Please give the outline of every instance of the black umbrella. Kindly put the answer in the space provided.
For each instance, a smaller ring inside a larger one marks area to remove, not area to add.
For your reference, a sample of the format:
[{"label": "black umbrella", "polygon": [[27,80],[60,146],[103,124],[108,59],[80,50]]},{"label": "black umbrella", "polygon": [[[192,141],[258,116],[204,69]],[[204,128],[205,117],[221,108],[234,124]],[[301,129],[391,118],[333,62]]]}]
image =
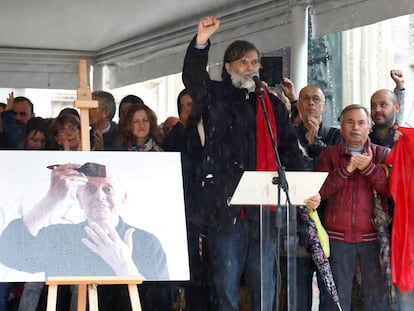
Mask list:
[{"label": "black umbrella", "polygon": [[390,253],[390,239],[389,226],[392,220],[389,214],[384,211],[382,204],[380,194],[379,196],[375,190],[373,192],[374,199],[374,203],[373,216],[372,222],[377,231],[377,236],[380,246],[380,253],[379,258],[382,271],[387,289],[391,310],[396,310],[396,295],[394,286],[392,284],[391,276]]},{"label": "black umbrella", "polygon": [[301,219],[306,223],[308,231],[309,239],[309,246],[313,260],[318,270],[327,290],[332,297],[334,302],[337,306],[339,311],[342,311],[342,309],[339,302],[339,298],[336,286],[334,281],[331,267],[327,257],[323,249],[320,241],[317,235],[317,228],[315,222],[311,218],[305,208],[299,208]]}]

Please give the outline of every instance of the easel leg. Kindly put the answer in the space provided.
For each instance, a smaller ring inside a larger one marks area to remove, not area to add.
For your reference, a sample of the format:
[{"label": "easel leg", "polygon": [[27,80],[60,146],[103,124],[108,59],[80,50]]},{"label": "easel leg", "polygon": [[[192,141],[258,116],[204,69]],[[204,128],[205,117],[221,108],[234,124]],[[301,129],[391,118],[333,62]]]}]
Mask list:
[{"label": "easel leg", "polygon": [[76,286],[76,289],[72,288],[73,297],[71,303],[73,303],[72,307],[77,303],[77,311],[85,311],[87,306],[87,298],[89,298],[89,311],[98,311],[99,307],[98,300],[98,285],[117,284],[127,284],[132,308],[132,311],[142,311],[140,300],[138,293],[138,285],[142,283],[142,280],[137,280],[136,277],[131,277],[130,279],[120,278],[109,279],[105,278],[96,277],[92,280],[88,277],[71,277],[67,278],[55,277],[56,278],[50,277],[46,283],[49,287],[48,289],[47,306],[46,311],[56,311],[58,285],[71,285],[72,287]]},{"label": "easel leg", "polygon": [[56,310],[57,298],[57,285],[50,285],[48,286],[47,305],[47,311],[54,311]]},{"label": "easel leg", "polygon": [[86,310],[86,284],[79,284],[78,287],[78,298],[77,309],[78,311],[82,311]]},{"label": "easel leg", "polygon": [[138,292],[138,288],[136,284],[128,284],[128,289],[131,303],[132,309],[132,311],[142,311]]},{"label": "easel leg", "polygon": [[98,311],[98,299],[97,288],[97,284],[93,283],[95,284],[90,284],[88,285],[89,303],[89,310],[92,311]]}]

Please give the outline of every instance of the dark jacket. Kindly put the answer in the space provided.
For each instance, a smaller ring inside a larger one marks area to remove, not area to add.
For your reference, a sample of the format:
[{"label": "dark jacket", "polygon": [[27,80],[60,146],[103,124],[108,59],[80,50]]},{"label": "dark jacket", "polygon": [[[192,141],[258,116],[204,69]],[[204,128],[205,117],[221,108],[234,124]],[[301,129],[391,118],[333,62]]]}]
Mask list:
[{"label": "dark jacket", "polygon": [[199,166],[201,162],[203,148],[197,128],[195,126],[185,127],[179,121],[164,138],[163,141],[163,147],[164,151],[181,152],[181,157],[185,203],[186,213],[186,220],[191,222],[199,226],[205,226],[209,223],[206,220],[210,217],[204,212],[208,211],[199,199],[200,195],[202,195],[201,188],[194,180],[198,180],[201,171]]},{"label": "dark jacket", "polygon": [[7,110],[0,113],[0,117],[3,125],[3,132],[0,136],[0,149],[4,149],[15,150],[23,149],[24,145],[24,139],[25,125],[22,124],[16,121],[13,110]]},{"label": "dark jacket", "polygon": [[[117,125],[115,122],[111,121],[109,131],[103,134],[104,146],[104,151],[113,151],[118,149],[116,149],[117,135]],[[93,129],[91,129],[90,132],[90,137],[91,149],[95,148],[94,147],[94,142]]]},{"label": "dark jacket", "polygon": [[[228,200],[232,195],[244,171],[256,170],[256,93],[247,93],[247,90],[234,87],[229,78],[222,81],[214,81],[210,79],[206,69],[208,58],[209,45],[204,49],[198,49],[194,46],[195,38],[189,45],[184,61],[183,76],[183,82],[193,98],[193,113],[201,113],[205,132],[205,145],[202,152],[201,162],[197,165],[197,175],[193,181],[200,190],[200,199],[205,202],[205,221],[211,225],[226,227],[236,222],[240,214],[240,207],[229,207]],[[303,157],[299,148],[295,131],[289,121],[289,114],[284,104],[273,95],[269,94],[276,120],[278,137],[278,149],[282,163],[288,170],[302,170],[304,165]],[[257,213],[258,209],[247,208],[247,218]]]},{"label": "dark jacket", "polygon": [[369,135],[370,138],[372,143],[390,148],[392,148],[394,144],[394,140],[395,130],[394,126],[388,129],[387,134],[384,138],[380,137],[378,133],[378,129],[376,125],[374,125]]},{"label": "dark jacket", "polygon": [[320,191],[321,196],[325,203],[324,223],[328,232],[330,239],[338,240],[348,242],[362,242],[375,241],[377,238],[377,233],[373,226],[371,221],[373,214],[373,188],[375,188],[379,194],[388,195],[388,180],[386,177],[385,170],[379,165],[385,163],[385,159],[389,152],[389,148],[384,147],[373,144],[368,140],[364,147],[366,152],[369,146],[372,149],[373,155],[372,161],[367,168],[362,171],[356,170],[351,174],[345,169],[351,157],[351,153],[345,143],[325,147],[321,152],[318,165],[316,170],[330,172]]},{"label": "dark jacket", "polygon": [[305,136],[307,131],[302,121],[296,128],[299,142],[304,151],[305,161],[305,166],[306,170],[313,171],[317,165],[319,156],[321,151],[324,147],[328,145],[332,145],[340,143],[342,139],[342,135],[339,129],[334,127],[330,127],[324,126],[322,122],[319,128],[318,135],[315,139],[315,143],[310,145]]}]

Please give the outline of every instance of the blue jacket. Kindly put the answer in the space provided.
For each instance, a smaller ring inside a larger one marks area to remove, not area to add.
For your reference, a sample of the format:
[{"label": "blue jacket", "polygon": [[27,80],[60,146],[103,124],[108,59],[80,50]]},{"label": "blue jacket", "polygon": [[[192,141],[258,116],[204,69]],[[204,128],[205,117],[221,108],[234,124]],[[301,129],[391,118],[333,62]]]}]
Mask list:
[{"label": "blue jacket", "polygon": [[14,150],[23,149],[24,143],[24,136],[25,126],[17,122],[14,116],[13,110],[7,110],[0,113],[0,118],[2,118],[3,132],[0,136],[0,149],[9,149]]}]

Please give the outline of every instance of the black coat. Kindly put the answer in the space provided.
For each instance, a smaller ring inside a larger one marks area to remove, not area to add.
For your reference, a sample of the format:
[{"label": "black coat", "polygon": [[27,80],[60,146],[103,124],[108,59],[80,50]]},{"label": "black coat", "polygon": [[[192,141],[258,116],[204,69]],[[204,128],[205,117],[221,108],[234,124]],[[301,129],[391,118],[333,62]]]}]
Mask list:
[{"label": "black coat", "polygon": [[[197,169],[194,178],[194,187],[200,196],[196,199],[204,210],[205,222],[210,225],[225,226],[230,225],[236,221],[240,214],[240,207],[229,207],[227,203],[234,191],[244,171],[256,170],[256,93],[247,93],[247,90],[234,87],[229,79],[218,81],[211,80],[205,69],[207,64],[209,45],[204,49],[198,49],[194,46],[195,38],[189,45],[184,61],[183,76],[183,82],[193,98],[193,113],[202,115],[205,134],[205,143],[199,163],[194,165]],[[289,120],[289,114],[284,104],[273,95],[269,93],[276,121],[278,149],[282,165],[288,170],[301,170],[305,167],[303,157],[298,145],[296,134]],[[258,209],[250,208],[247,213],[247,217],[256,218]]]}]

